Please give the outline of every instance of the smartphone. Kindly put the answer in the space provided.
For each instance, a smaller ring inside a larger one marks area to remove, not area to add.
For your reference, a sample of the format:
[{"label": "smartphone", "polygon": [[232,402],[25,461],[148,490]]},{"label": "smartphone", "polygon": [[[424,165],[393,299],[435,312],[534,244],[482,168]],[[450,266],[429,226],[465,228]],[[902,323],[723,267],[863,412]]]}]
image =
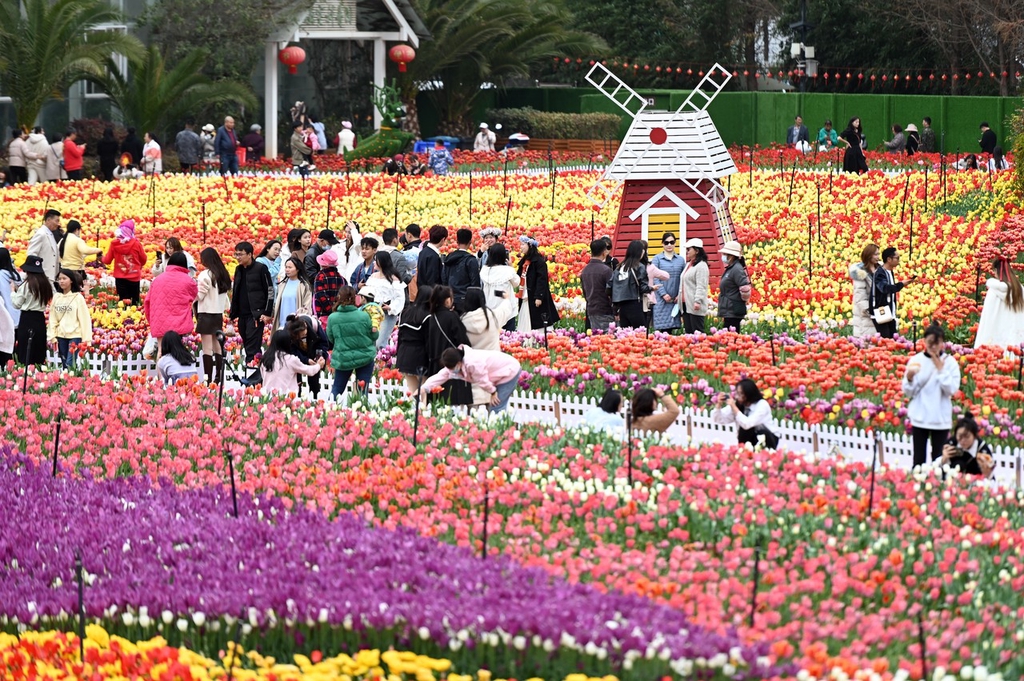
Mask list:
[{"label": "smartphone", "polygon": [[498,290],[494,292],[495,296],[503,298],[505,297],[505,292],[501,290]]}]

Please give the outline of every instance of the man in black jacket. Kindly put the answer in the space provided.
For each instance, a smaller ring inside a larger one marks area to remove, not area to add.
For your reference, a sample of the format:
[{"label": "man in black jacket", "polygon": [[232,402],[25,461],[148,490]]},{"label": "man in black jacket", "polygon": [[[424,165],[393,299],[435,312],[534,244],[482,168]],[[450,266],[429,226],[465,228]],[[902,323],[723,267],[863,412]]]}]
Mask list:
[{"label": "man in black jacket", "polygon": [[253,244],[243,241],[236,245],[234,254],[238,264],[235,270],[229,316],[235,323],[243,342],[247,365],[253,365],[261,351],[264,325],[273,321],[273,312],[274,302],[272,277],[267,267],[255,260]]},{"label": "man in black jacket", "polygon": [[473,235],[472,230],[464,228],[457,230],[457,249],[449,254],[445,260],[442,276],[442,283],[452,288],[455,310],[461,314],[464,312],[464,304],[467,291],[471,287],[481,287],[479,260],[469,250]]},{"label": "man in black jacket", "polygon": [[429,229],[429,243],[422,248],[419,256],[417,270],[417,287],[421,288],[425,286],[436,286],[441,285],[443,281],[442,276],[443,264],[441,252],[441,248],[448,237],[448,229],[440,225],[435,225]]},{"label": "man in black jacket", "polygon": [[[893,271],[899,263],[899,255],[896,248],[888,247],[882,251],[883,265],[875,271],[872,292],[872,299],[869,303],[873,322],[877,332],[884,338],[893,338],[897,329],[897,294],[910,282],[916,279],[918,275],[914,275],[907,281],[896,282]],[[894,320],[882,323],[878,323],[875,310],[885,307],[891,311]]]},{"label": "man in black jacket", "polygon": [[979,145],[982,152],[991,155],[997,145],[997,138],[995,132],[990,127],[988,122],[982,122],[979,127],[982,132],[979,141]]}]

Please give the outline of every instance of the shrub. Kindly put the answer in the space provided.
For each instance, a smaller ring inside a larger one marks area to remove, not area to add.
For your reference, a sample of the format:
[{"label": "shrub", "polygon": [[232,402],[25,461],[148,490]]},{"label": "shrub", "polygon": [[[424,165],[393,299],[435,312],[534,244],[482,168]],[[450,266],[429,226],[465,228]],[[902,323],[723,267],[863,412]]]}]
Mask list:
[{"label": "shrub", "polygon": [[493,109],[487,112],[488,119],[502,126],[507,133],[521,132],[531,137],[551,139],[608,139],[617,137],[621,120],[618,115],[602,113],[574,113],[538,111],[530,107],[523,108]]},{"label": "shrub", "polygon": [[96,154],[96,147],[101,138],[106,127],[114,128],[114,134],[119,143],[126,136],[126,129],[122,124],[110,122],[100,118],[83,118],[73,120],[70,125],[78,133],[78,142],[87,144],[86,153],[92,155]]}]

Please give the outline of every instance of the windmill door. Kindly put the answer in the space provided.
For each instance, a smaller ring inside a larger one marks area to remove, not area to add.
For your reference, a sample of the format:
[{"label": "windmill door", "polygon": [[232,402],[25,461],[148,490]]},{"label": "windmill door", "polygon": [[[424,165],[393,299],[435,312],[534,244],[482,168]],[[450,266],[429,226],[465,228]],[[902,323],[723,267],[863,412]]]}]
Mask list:
[{"label": "windmill door", "polygon": [[647,225],[648,257],[652,258],[662,252],[662,240],[665,233],[675,235],[677,243],[681,240],[680,219],[680,214],[677,209],[670,212],[660,213],[654,211],[648,212],[646,218]]}]

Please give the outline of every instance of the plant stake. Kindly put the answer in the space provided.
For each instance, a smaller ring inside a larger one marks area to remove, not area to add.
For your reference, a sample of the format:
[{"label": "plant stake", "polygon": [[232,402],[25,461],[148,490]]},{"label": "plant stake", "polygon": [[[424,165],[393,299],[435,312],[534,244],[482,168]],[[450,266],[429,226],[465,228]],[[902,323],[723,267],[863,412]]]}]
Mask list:
[{"label": "plant stake", "polygon": [[595,241],[595,218],[594,213],[592,210],[591,221],[591,241]]},{"label": "plant stake", "polygon": [[58,457],[60,445],[60,438],[63,415],[63,410],[58,413],[55,434],[52,469],[52,477],[56,478],[58,467]]},{"label": "plant stake", "polygon": [[218,330],[214,335],[218,343],[220,351],[217,358],[219,378],[218,383],[218,398],[217,407],[218,417],[221,413],[223,398],[225,375],[225,347],[225,339],[223,331]]},{"label": "plant stake", "polygon": [[755,617],[757,606],[757,596],[760,576],[759,567],[761,548],[759,539],[755,547],[754,554],[753,587],[750,620],[750,627],[753,628],[755,623]]},{"label": "plant stake", "polygon": [[481,558],[486,560],[487,556],[488,530],[489,510],[489,498],[487,482],[485,476],[484,483],[484,490],[483,523],[483,528],[481,552]]},{"label": "plant stake", "polygon": [[913,220],[914,216],[913,211],[913,206],[911,206],[910,215],[910,219],[908,228],[909,240],[909,249],[908,258],[911,259],[913,258]]},{"label": "plant stake", "polygon": [[507,232],[509,223],[511,206],[512,199],[510,195],[507,201],[507,205],[505,225],[503,236],[507,236]]},{"label": "plant stake", "polygon": [[928,207],[928,183],[929,165],[925,163],[924,170],[924,210],[927,211]]},{"label": "plant stake", "polygon": [[812,225],[811,220],[812,219],[808,218],[808,274],[809,278],[813,276],[812,249]]},{"label": "plant stake", "polygon": [[818,241],[821,241],[821,185],[816,183],[817,197],[817,223]]},{"label": "plant stake", "polygon": [[[417,442],[418,426],[420,411],[420,404],[421,400],[420,393],[421,387],[417,389],[415,397],[415,406],[414,423],[412,444],[415,450]],[[424,374],[425,374],[425,367],[417,367],[418,385],[422,386]]]},{"label": "plant stake", "polygon": [[798,162],[794,161],[792,169],[790,186],[789,193],[788,201],[788,205],[792,205],[792,199],[795,181],[795,176],[797,163]]},{"label": "plant stake", "polygon": [[[329,188],[328,192],[327,201],[326,218],[325,225],[325,229],[330,229],[331,208],[331,204],[332,200],[333,190]],[[396,229],[397,227],[397,199],[396,202],[396,213],[395,217],[396,223]]]},{"label": "plant stake", "polygon": [[875,484],[876,464],[878,456],[878,452],[881,446],[882,439],[881,432],[876,430],[875,435],[876,446],[873,450],[873,454],[871,468],[871,472],[869,494],[868,519],[872,518],[873,512],[873,504]]},{"label": "plant stake", "polygon": [[977,305],[980,301],[980,282],[981,266],[980,261],[976,267],[976,280],[975,301]]},{"label": "plant stake", "polygon": [[[206,210],[205,206],[206,202],[204,200],[201,204],[201,216],[202,231],[203,245],[206,246],[206,234],[207,230],[206,221]],[[98,232],[97,234],[97,243],[98,241]]]},{"label": "plant stake", "polygon": [[506,155],[504,162],[503,192],[503,195],[508,196],[507,188],[508,168],[508,160]]},{"label": "plant stake", "polygon": [[[394,206],[394,227],[397,231],[398,223],[398,205],[400,186],[400,176],[396,175],[395,195]],[[470,209],[472,205],[472,183],[470,186]]]},{"label": "plant stake", "polygon": [[[28,361],[28,354],[26,349],[26,360],[23,383],[23,397],[27,392],[27,387],[28,371],[30,364]],[[27,348],[31,348],[33,344],[35,329],[29,329]]]},{"label": "plant stake", "polygon": [[75,564],[77,584],[78,610],[78,634],[80,650],[80,661],[84,664],[85,617],[84,600],[84,570],[80,550],[76,550],[75,555]]},{"label": "plant stake", "polygon": [[236,519],[238,518],[237,496],[236,492],[235,477],[233,463],[233,457],[229,449],[227,449],[226,454],[228,460],[229,472],[231,484],[231,488],[233,508],[233,514]]},{"label": "plant stake", "polygon": [[772,363],[773,367],[777,366],[776,358],[775,343],[775,333],[773,327],[773,330],[770,341],[771,350],[772,358]]},{"label": "plant stake", "polygon": [[632,462],[632,439],[631,435],[632,423],[632,416],[631,405],[627,402],[626,415],[626,426],[627,448],[627,478],[630,489],[633,485]]},{"label": "plant stake", "polygon": [[[469,224],[472,225],[473,192],[473,172],[471,167],[469,173]],[[397,197],[396,199],[396,211],[397,209]],[[396,190],[396,198],[397,196],[397,188]]]},{"label": "plant stake", "polygon": [[904,195],[901,208],[900,215],[900,221],[902,222],[904,219],[905,211],[909,192],[910,174],[908,170],[906,178]]}]

